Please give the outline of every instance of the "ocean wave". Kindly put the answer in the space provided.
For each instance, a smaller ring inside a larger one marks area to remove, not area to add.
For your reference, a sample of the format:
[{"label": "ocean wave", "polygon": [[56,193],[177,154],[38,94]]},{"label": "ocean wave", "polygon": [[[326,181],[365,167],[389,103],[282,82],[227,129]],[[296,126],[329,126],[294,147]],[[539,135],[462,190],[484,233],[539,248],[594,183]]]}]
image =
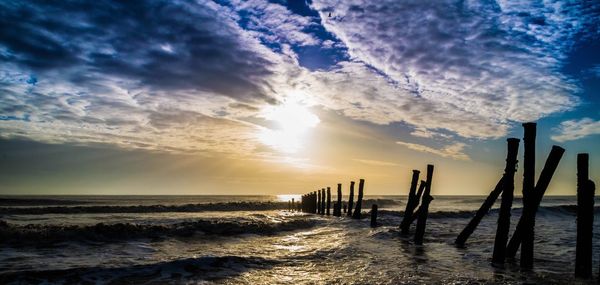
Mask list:
[{"label": "ocean wave", "polygon": [[13,246],[26,245],[41,245],[72,241],[83,241],[106,242],[136,239],[159,239],[171,237],[188,237],[198,233],[203,233],[209,235],[222,235],[226,236],[247,234],[270,235],[283,231],[288,231],[313,227],[319,221],[298,216],[278,221],[266,220],[242,220],[238,221],[228,220],[200,220],[164,225],[158,225],[123,223],[108,224],[100,223],[93,225],[46,225],[32,224],[21,226],[8,223],[0,220],[0,244]]},{"label": "ocean wave", "polygon": [[[576,215],[577,205],[554,205],[552,206],[541,206],[538,210],[538,214],[543,215]],[[431,218],[469,218],[474,216],[476,212],[475,210],[471,211],[465,210],[460,210],[456,211],[430,211],[428,217]],[[390,215],[401,216],[405,213],[402,211],[379,210],[379,215]],[[499,211],[497,208],[489,210],[488,214],[495,214]],[[512,210],[519,213],[522,209],[522,207],[513,207]],[[595,212],[599,212],[600,206],[595,207]]]},{"label": "ocean wave", "polygon": [[12,272],[0,274],[0,284],[43,284],[47,283],[74,284],[129,284],[135,279],[135,283],[154,284],[169,284],[202,280],[215,281],[233,277],[252,270],[269,268],[277,264],[277,261],[258,257],[224,256],[207,256],[196,258],[192,258],[120,267],[86,267],[57,270],[39,270]]},{"label": "ocean wave", "polygon": [[271,210],[288,209],[288,202],[230,202],[228,203],[215,203],[197,204],[175,205],[143,205],[117,206],[113,205],[101,206],[63,206],[41,207],[22,207],[16,208],[8,207],[0,208],[0,215],[30,215],[53,214],[77,214],[116,213],[148,213],[171,212],[191,212],[214,211],[250,211]]}]

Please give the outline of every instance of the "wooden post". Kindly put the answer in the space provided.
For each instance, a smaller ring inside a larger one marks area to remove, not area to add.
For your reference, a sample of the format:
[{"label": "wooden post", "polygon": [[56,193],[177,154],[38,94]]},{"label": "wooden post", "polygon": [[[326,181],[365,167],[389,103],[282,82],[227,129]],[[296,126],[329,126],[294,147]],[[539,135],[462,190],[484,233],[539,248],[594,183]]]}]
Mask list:
[{"label": "wooden post", "polygon": [[326,196],[326,191],[324,187],[322,190],[321,188],[321,196],[322,200],[321,207],[321,215],[325,215],[326,201],[325,202]]},{"label": "wooden post", "polygon": [[359,182],[359,190],[357,199],[356,206],[353,213],[352,218],[355,219],[361,219],[362,204],[364,185],[364,179],[360,179]]},{"label": "wooden post", "polygon": [[314,191],[313,194],[313,203],[312,208],[313,206],[312,213],[317,214],[318,200],[318,196],[317,192],[319,191]]},{"label": "wooden post", "polygon": [[370,226],[374,228],[375,227],[377,227],[377,220],[378,208],[377,204],[372,204],[371,215],[371,219]]},{"label": "wooden post", "polygon": [[577,236],[576,251],[575,276],[581,278],[590,278],[592,275],[592,246],[593,224],[594,191],[595,185],[589,179],[589,155],[586,153],[580,153],[577,157]]},{"label": "wooden post", "polygon": [[[544,194],[547,189],[555,171],[565,150],[558,146],[553,146],[538,180],[530,196],[527,208],[524,207],[521,218],[520,218],[514,233],[509,242],[506,251],[506,256],[511,258],[515,256],[520,244],[522,243],[520,264],[523,269],[531,269],[533,266],[533,245],[535,222],[535,217]],[[525,242],[526,237],[530,241]]]},{"label": "wooden post", "polygon": [[430,194],[431,192],[432,174],[433,176],[434,166],[432,165],[427,165],[427,170],[425,188],[422,198],[422,206],[420,207],[420,211],[417,222],[414,240],[415,244],[422,245],[426,224],[428,213],[429,204],[433,199]]},{"label": "wooden post", "polygon": [[464,246],[466,241],[474,231],[480,222],[483,217],[489,212],[489,210],[493,205],[502,191],[503,182],[501,178],[495,187],[478,210],[475,215],[459,235],[455,241],[455,245],[460,246]]},{"label": "wooden post", "polygon": [[347,206],[345,203],[343,206],[343,213],[346,214],[347,212]]},{"label": "wooden post", "polygon": [[534,206],[535,184],[535,151],[536,129],[536,123],[524,123],[522,125],[524,129],[524,134],[523,141],[524,145],[523,178],[522,194],[523,206],[521,219],[523,222],[523,232],[520,264],[522,268],[531,268],[533,264],[533,249],[534,235],[535,213],[538,208]]},{"label": "wooden post", "polygon": [[[415,211],[411,217],[410,221],[408,222],[408,226],[409,228],[416,219],[417,221],[417,219],[422,211],[423,206],[422,203],[421,204],[417,210]],[[418,192],[417,193],[417,202],[416,204],[420,201],[424,190],[426,186],[426,181],[422,180],[421,180]],[[433,197],[429,197],[432,199],[433,199]]]},{"label": "wooden post", "polygon": [[404,236],[409,233],[410,225],[409,221],[411,220],[413,213],[415,208],[418,203],[416,191],[417,191],[417,186],[419,178],[420,172],[419,170],[413,170],[413,173],[410,187],[403,219],[400,226],[401,232]]},{"label": "wooden post", "polygon": [[512,204],[514,192],[514,176],[516,169],[518,149],[520,140],[516,138],[507,138],[508,146],[506,165],[502,179],[503,185],[501,206],[499,212],[497,229],[495,238],[492,262],[495,265],[500,265],[504,264],[506,253],[506,248],[510,226],[510,220]]},{"label": "wooden post", "polygon": [[292,205],[292,211],[295,211],[296,209],[296,205],[295,200],[293,197],[291,201]]},{"label": "wooden post", "polygon": [[355,183],[356,182],[352,181],[350,183],[350,189],[348,205],[347,212],[347,216],[351,217],[352,215],[353,206],[354,188]]},{"label": "wooden post", "polygon": [[321,214],[321,210],[322,198],[321,191],[319,190],[316,192],[318,193],[317,196],[317,213],[320,214]]},{"label": "wooden post", "polygon": [[342,198],[342,185],[343,184],[339,183],[337,185],[337,200],[336,204],[337,206],[334,210],[334,216],[341,216]]},{"label": "wooden post", "polygon": [[330,187],[327,187],[327,191],[326,196],[327,194],[326,209],[326,215],[328,215],[329,216],[331,214],[330,210],[331,206],[331,191]]}]

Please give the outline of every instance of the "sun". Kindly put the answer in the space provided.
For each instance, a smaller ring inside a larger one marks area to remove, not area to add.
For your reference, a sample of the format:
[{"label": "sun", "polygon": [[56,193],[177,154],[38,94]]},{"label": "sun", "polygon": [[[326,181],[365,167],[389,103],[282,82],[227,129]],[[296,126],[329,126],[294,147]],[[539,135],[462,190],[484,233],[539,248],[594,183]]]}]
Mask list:
[{"label": "sun", "polygon": [[271,129],[267,128],[262,129],[259,134],[259,139],[265,144],[285,153],[295,153],[301,149],[305,144],[306,135],[309,130],[317,126],[320,122],[320,118],[311,112],[306,102],[302,101],[302,97],[298,95],[288,96],[280,105],[266,107],[261,113],[262,118],[275,123],[275,128]]}]

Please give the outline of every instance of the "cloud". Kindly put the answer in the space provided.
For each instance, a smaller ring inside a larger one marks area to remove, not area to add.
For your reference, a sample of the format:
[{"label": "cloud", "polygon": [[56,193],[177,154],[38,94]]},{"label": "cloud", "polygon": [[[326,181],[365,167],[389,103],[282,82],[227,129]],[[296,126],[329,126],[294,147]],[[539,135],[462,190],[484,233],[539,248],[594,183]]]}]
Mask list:
[{"label": "cloud", "polygon": [[570,120],[562,122],[558,127],[554,130],[557,134],[551,136],[551,139],[558,142],[563,142],[575,140],[594,135],[600,134],[600,121],[596,121],[590,118],[583,118],[579,120]]},{"label": "cloud", "polygon": [[463,143],[455,143],[445,146],[440,149],[438,149],[419,144],[397,141],[396,143],[407,147],[410,149],[415,150],[420,152],[424,152],[458,160],[462,160],[469,161],[470,157],[463,152],[463,148],[467,145]]},{"label": "cloud", "polygon": [[272,73],[270,67],[274,64],[261,50],[258,41],[244,33],[238,26],[227,9],[211,2],[165,1],[141,2],[113,2],[99,1],[87,3],[49,3],[42,1],[25,1],[0,4],[1,13],[0,20],[0,58],[4,64],[11,64],[34,74],[42,80],[46,78],[65,80],[79,84],[101,84],[106,77],[116,77],[130,81],[129,84],[167,91],[186,89],[213,92],[241,99],[266,98],[264,79]]},{"label": "cloud", "polygon": [[[304,94],[309,105],[336,112],[348,118],[383,125],[399,122],[406,123],[416,137],[446,140],[455,136],[486,139],[504,136],[515,121],[528,121],[574,108],[580,102],[575,95],[581,91],[577,82],[559,72],[575,35],[589,28],[591,8],[548,2],[532,5],[527,1],[492,4],[416,1],[313,1],[311,5],[321,17],[296,14],[282,4],[262,0],[240,1],[175,1],[141,2],[63,2],[49,4],[43,1],[0,2],[0,129],[3,137],[23,137],[50,142],[102,143],[161,151],[200,152],[210,151],[265,155],[255,134],[265,129],[259,113],[268,105],[281,104],[289,94]],[[311,71],[299,63],[310,61],[311,48],[317,51],[335,49],[337,53],[324,64],[312,63],[322,69]],[[431,148],[428,152],[463,160],[462,144],[457,143],[438,150]]]},{"label": "cloud", "polygon": [[368,159],[362,159],[356,158],[351,160],[369,165],[376,166],[399,166],[399,164],[391,162],[385,161],[376,160]]},{"label": "cloud", "polygon": [[[421,124],[402,113],[407,112],[398,108],[377,114],[364,114],[365,119],[375,122],[400,121],[429,129],[446,129],[465,137],[496,138],[505,135],[510,122],[535,120],[550,114],[573,109],[580,102],[575,95],[581,91],[574,80],[558,72],[577,33],[596,18],[584,6],[564,4],[560,2],[539,3],[502,1],[495,3],[441,1],[337,1],[317,0],[311,5],[321,13],[324,26],[344,42],[353,60],[370,66],[396,89],[384,96],[377,86],[372,91],[371,105],[398,100],[411,102],[412,116],[434,116]],[[481,126],[461,124],[461,118],[485,122]],[[331,11],[336,17],[324,17]],[[369,85],[368,80],[356,84]],[[491,123],[493,130],[487,128]]]}]

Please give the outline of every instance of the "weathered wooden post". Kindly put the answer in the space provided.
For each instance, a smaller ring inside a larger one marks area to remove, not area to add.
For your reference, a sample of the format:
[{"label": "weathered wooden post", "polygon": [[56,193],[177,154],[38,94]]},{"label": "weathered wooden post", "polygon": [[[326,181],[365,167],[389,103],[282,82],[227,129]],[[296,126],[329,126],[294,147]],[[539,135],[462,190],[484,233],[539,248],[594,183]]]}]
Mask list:
[{"label": "weathered wooden post", "polygon": [[410,225],[410,221],[412,217],[414,210],[419,202],[417,199],[417,195],[416,193],[417,189],[417,185],[419,180],[420,170],[413,170],[413,173],[406,206],[404,214],[403,219],[400,226],[401,232],[404,236],[409,233]]},{"label": "weathered wooden post", "polygon": [[321,207],[321,215],[325,215],[326,201],[326,192],[325,188],[322,188],[321,191],[321,196],[322,200]]},{"label": "weathered wooden post", "polygon": [[426,181],[425,185],[425,189],[423,193],[419,216],[418,217],[415,234],[414,240],[415,244],[419,245],[423,245],[423,238],[425,230],[428,213],[429,204],[434,198],[430,195],[431,191],[432,176],[434,170],[434,166],[429,164],[427,167]]},{"label": "weathered wooden post", "polygon": [[493,205],[502,191],[503,183],[501,178],[495,187],[478,210],[475,215],[459,235],[455,241],[456,246],[464,246],[466,241],[474,231],[480,222],[483,217],[489,212],[489,210]]},{"label": "weathered wooden post", "polygon": [[359,182],[359,190],[356,204],[352,217],[354,219],[361,219],[362,203],[363,197],[364,183],[364,179],[360,179]]},{"label": "weathered wooden post", "polygon": [[377,204],[372,204],[371,215],[371,217],[370,226],[374,228],[375,227],[377,227],[377,220],[378,208]]},{"label": "weathered wooden post", "polygon": [[316,192],[318,193],[317,200],[317,213],[320,214],[321,214],[321,208],[322,200],[321,191],[319,190]]},{"label": "weathered wooden post", "polygon": [[327,200],[326,204],[327,210],[326,208],[326,213],[328,216],[332,213],[330,211],[331,205],[331,191],[330,187],[327,187]]},{"label": "weathered wooden post", "polygon": [[503,185],[501,205],[498,218],[498,222],[493,251],[492,262],[495,265],[500,265],[504,264],[506,253],[506,248],[510,226],[510,220],[512,204],[514,192],[514,176],[516,169],[518,149],[520,140],[516,138],[507,138],[508,146],[506,165],[502,179]]},{"label": "weathered wooden post", "polygon": [[[507,246],[506,252],[506,256],[511,258],[515,256],[520,244],[522,244],[520,264],[523,269],[531,269],[533,266],[533,243],[535,222],[535,217],[541,201],[565,150],[558,146],[553,146],[549,155],[546,161],[536,185],[530,195],[527,209],[523,208],[522,216],[520,218],[514,233]],[[532,235],[526,238],[530,239],[528,245],[525,244],[526,235]],[[527,231],[528,227],[531,230]]]},{"label": "weathered wooden post", "polygon": [[[409,227],[418,218],[420,214],[423,210],[423,207],[422,202],[421,204],[417,210],[415,211],[414,212],[408,224]],[[426,181],[422,180],[421,180],[417,194],[417,202],[420,201],[424,190],[426,186]],[[432,199],[433,199],[433,197],[429,197]]]},{"label": "weathered wooden post", "polygon": [[594,191],[595,185],[589,179],[589,155],[586,153],[579,153],[577,157],[577,236],[576,251],[575,276],[581,278],[590,278],[592,275],[592,247],[593,225]]},{"label": "weathered wooden post", "polygon": [[339,183],[337,185],[337,200],[336,204],[337,206],[334,210],[334,216],[341,216],[342,200],[342,185],[343,184]]},{"label": "weathered wooden post", "polygon": [[317,214],[318,210],[318,196],[317,192],[319,191],[314,191],[313,194],[313,203],[312,208],[313,206],[312,213]]},{"label": "weathered wooden post", "polygon": [[347,212],[347,216],[351,217],[352,215],[353,206],[354,188],[355,183],[356,182],[352,181],[350,183],[350,190],[348,204]]},{"label": "weathered wooden post", "polygon": [[536,123],[530,123],[532,122],[522,124],[524,131],[523,143],[524,143],[523,179],[522,194],[523,206],[521,220],[523,220],[523,233],[520,264],[522,268],[531,268],[533,264],[534,221],[535,215],[533,201],[535,193],[535,151],[536,129]]}]

